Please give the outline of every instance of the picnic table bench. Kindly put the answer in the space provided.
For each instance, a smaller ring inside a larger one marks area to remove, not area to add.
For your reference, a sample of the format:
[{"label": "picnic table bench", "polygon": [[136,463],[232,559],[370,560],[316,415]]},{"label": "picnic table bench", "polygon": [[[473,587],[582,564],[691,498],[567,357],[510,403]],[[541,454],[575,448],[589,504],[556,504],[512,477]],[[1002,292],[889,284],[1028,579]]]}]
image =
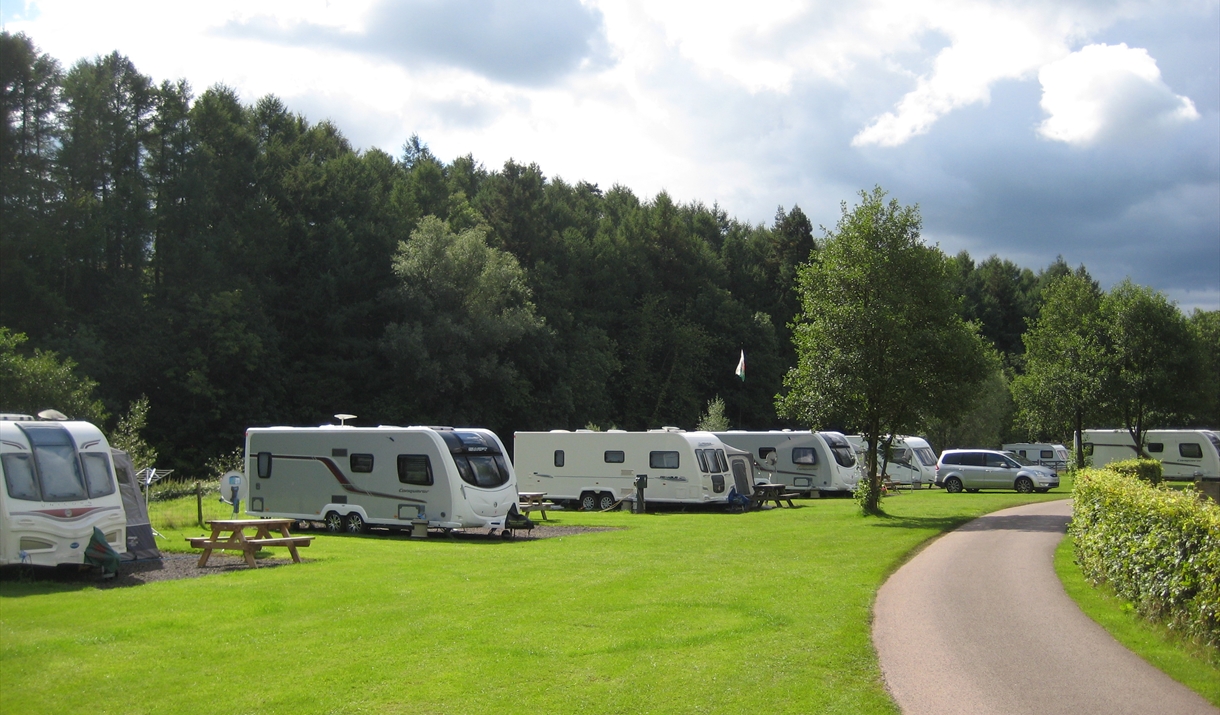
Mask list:
[{"label": "picnic table bench", "polygon": [[795,492],[790,492],[787,485],[771,483],[755,483],[753,498],[756,505],[760,507],[771,501],[775,502],[776,507],[782,507],[785,501],[790,509],[795,507],[792,500],[800,495]]},{"label": "picnic table bench", "polygon": [[[263,548],[270,547],[287,547],[294,563],[301,563],[297,548],[309,546],[314,536],[292,536],[288,528],[296,521],[292,519],[242,519],[238,520],[209,520],[208,524],[212,530],[211,536],[186,537],[192,547],[204,549],[197,566],[205,567],[213,550],[241,551],[247,564],[253,568],[258,568],[253,554]],[[252,536],[247,536],[246,529],[254,529]]]},{"label": "picnic table bench", "polygon": [[547,494],[543,492],[520,492],[518,495],[518,510],[528,517],[531,510],[538,510],[541,514],[543,520],[549,520],[546,514],[548,508],[552,505],[543,501],[543,499]]}]

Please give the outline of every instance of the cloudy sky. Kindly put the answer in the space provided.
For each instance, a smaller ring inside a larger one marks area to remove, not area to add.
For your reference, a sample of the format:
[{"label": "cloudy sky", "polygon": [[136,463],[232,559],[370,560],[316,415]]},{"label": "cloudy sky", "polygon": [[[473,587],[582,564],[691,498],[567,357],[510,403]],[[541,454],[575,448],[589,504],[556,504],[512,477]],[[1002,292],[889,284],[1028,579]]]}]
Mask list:
[{"label": "cloudy sky", "polygon": [[952,253],[966,248],[978,261],[994,253],[1037,270],[1061,254],[1073,266],[1083,262],[1106,287],[1126,277],[1164,291],[1184,308],[1220,309],[1220,0],[1050,0],[1033,2],[936,0],[777,0],[674,2],[658,0],[316,0],[211,2],[0,0],[5,30],[24,33],[66,65],[118,49],[155,80],[186,78],[197,92],[224,82],[250,101],[271,93],[313,121],[331,119],[358,148],[378,147],[396,155],[406,138],[416,132],[443,161],[469,153],[493,170],[509,158],[538,163],[549,176],[629,187],[645,198],[665,189],[678,200],[716,203],[738,219],[769,224],[777,206],[801,206],[816,224],[834,226],[841,202],[878,183],[901,202],[921,205],[926,238]]}]

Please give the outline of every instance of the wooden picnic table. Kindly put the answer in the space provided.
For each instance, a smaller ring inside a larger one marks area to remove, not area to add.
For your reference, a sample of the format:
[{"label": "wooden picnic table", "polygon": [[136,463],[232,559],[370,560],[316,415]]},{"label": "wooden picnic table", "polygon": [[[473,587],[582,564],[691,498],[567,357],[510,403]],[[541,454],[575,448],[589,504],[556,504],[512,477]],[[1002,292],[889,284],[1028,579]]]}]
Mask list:
[{"label": "wooden picnic table", "polygon": [[546,496],[546,492],[519,492],[518,497],[518,507],[519,511],[527,516],[531,510],[538,510],[544,520],[549,520],[546,514],[547,509],[550,505],[542,500]]},{"label": "wooden picnic table", "polygon": [[756,505],[760,507],[764,505],[769,501],[774,501],[777,507],[783,507],[782,501],[786,501],[789,508],[794,506],[792,499],[798,495],[788,491],[788,486],[783,484],[769,483],[755,483],[753,498]]},{"label": "wooden picnic table", "polygon": [[[208,524],[212,529],[210,537],[186,537],[193,548],[203,548],[203,553],[198,562],[199,567],[205,566],[213,550],[242,551],[247,564],[253,568],[258,568],[253,554],[264,547],[283,546],[288,548],[294,563],[300,563],[297,547],[308,547],[314,536],[292,536],[288,529],[297,520],[273,518],[265,519],[209,520]],[[252,534],[248,536],[247,531],[253,529]]]}]

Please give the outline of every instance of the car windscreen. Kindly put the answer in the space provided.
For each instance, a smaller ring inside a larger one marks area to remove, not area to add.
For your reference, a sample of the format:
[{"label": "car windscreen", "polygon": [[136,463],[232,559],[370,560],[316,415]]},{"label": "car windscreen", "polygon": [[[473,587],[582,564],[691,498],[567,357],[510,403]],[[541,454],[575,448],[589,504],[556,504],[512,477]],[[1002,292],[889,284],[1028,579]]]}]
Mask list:
[{"label": "car windscreen", "polygon": [[1024,466],[1032,466],[1036,465],[1036,462],[1030,460],[1018,454],[1011,452],[1006,452],[1005,455],[1009,458]]}]

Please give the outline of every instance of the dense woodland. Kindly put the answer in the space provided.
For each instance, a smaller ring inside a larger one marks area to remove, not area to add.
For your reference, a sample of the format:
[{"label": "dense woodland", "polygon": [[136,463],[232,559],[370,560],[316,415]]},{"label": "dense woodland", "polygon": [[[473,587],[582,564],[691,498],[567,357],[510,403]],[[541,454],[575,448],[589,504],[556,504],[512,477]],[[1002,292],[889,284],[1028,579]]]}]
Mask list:
[{"label": "dense woodland", "polygon": [[[664,425],[694,426],[717,395],[733,428],[804,427],[777,418],[775,403],[787,370],[796,364],[790,326],[800,307],[795,285],[798,266],[817,254],[819,232],[798,207],[778,208],[771,226],[739,222],[717,207],[547,176],[538,165],[512,162],[490,170],[470,155],[443,162],[413,135],[396,157],[377,149],[358,151],[329,122],[311,123],[271,96],[247,106],[226,86],[195,93],[184,81],[156,83],[118,53],[63,68],[24,36],[0,35],[4,121],[0,128],[0,326],[29,339],[9,349],[53,352],[93,381],[111,423],[144,395],[150,406],[145,437],[162,452],[162,465],[197,474],[207,458],[238,446],[248,425],[325,423],[338,411],[358,414],[357,424],[488,425],[509,442],[513,430],[595,426],[642,429]],[[997,349],[1001,367],[977,408],[992,416],[992,438],[1013,430],[1008,381],[1023,371],[1023,335],[1049,282],[1074,270],[1060,260],[1036,274],[995,256],[978,263],[964,253],[950,259],[961,311]],[[965,423],[938,425],[943,442],[970,432]],[[747,379],[733,374],[741,350],[747,354]]]}]

